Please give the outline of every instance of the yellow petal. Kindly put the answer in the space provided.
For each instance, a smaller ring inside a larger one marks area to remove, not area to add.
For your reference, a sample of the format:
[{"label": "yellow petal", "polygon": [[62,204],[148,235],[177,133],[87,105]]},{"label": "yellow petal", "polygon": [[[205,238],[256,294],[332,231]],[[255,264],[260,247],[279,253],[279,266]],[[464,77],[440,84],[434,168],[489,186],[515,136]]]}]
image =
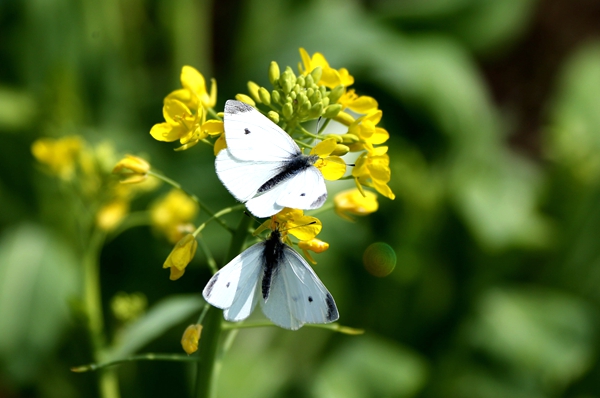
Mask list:
[{"label": "yellow petal", "polygon": [[348,104],[348,108],[355,112],[362,114],[366,114],[378,109],[378,105],[377,101],[373,98],[369,96],[360,96]]},{"label": "yellow petal", "polygon": [[336,121],[346,126],[348,126],[352,125],[355,121],[354,117],[353,117],[349,114],[343,111],[340,111],[334,119]]},{"label": "yellow petal", "polygon": [[346,165],[343,159],[337,156],[331,156],[320,160],[320,165],[316,165],[322,173],[324,178],[331,181],[337,180],[345,175],[346,169]]},{"label": "yellow petal", "polygon": [[377,145],[381,144],[385,142],[389,139],[389,134],[385,129],[377,127],[374,134],[370,137],[369,142],[372,144]]},{"label": "yellow petal", "polygon": [[346,68],[342,68],[338,70],[338,71],[340,79],[340,84],[344,85],[346,88],[354,83],[354,79],[353,76],[351,76]]},{"label": "yellow petal", "polygon": [[322,158],[330,155],[335,149],[338,141],[334,138],[329,138],[324,140],[319,143],[311,150],[310,155],[317,155]]},{"label": "yellow petal", "polygon": [[194,68],[190,66],[183,66],[180,78],[183,87],[190,90],[199,97],[207,94],[206,88],[206,84],[203,75]]},{"label": "yellow petal", "polygon": [[395,195],[392,191],[387,184],[380,183],[376,181],[373,181],[373,185],[376,190],[381,194],[384,196],[389,198],[389,199],[393,200],[395,199]]},{"label": "yellow petal", "polygon": [[217,84],[216,79],[212,78],[211,81],[211,86],[210,95],[208,101],[205,105],[207,107],[212,108],[216,105],[217,95]]},{"label": "yellow petal", "polygon": [[323,68],[323,72],[320,80],[318,84],[324,85],[329,88],[334,88],[341,84],[341,79],[337,70],[327,67]]},{"label": "yellow petal", "polygon": [[227,147],[226,143],[225,136],[224,134],[220,134],[222,135],[215,141],[213,151],[214,149],[214,155],[217,156],[219,152],[223,149]]},{"label": "yellow petal", "polygon": [[299,50],[302,61],[305,70],[301,70],[299,71],[303,74],[307,74],[311,72],[312,71],[311,60],[310,56],[308,54],[304,48],[300,48]]},{"label": "yellow petal", "polygon": [[159,141],[167,142],[171,142],[179,139],[178,133],[174,129],[172,125],[168,123],[160,123],[154,125],[151,130],[150,133],[153,138]]},{"label": "yellow petal", "polygon": [[202,130],[211,136],[215,136],[223,133],[224,131],[224,126],[223,121],[217,120],[215,119],[211,119],[202,124]]},{"label": "yellow petal", "polygon": [[187,354],[190,355],[198,350],[198,343],[201,335],[202,329],[202,324],[192,324],[187,327],[182,337],[181,342],[182,347]]}]

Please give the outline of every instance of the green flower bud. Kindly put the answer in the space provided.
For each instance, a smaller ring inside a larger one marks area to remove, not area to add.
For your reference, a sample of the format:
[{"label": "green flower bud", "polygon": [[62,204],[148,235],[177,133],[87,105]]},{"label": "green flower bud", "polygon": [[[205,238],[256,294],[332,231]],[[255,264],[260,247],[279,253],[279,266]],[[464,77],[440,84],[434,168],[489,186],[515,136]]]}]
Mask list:
[{"label": "green flower bud", "polygon": [[337,134],[329,134],[324,137],[324,141],[326,139],[332,139],[336,140],[337,143],[343,143],[342,136],[341,136]]},{"label": "green flower bud", "polygon": [[260,103],[261,103],[260,97],[259,97],[258,93],[260,86],[257,84],[251,81],[250,80],[247,84],[248,90],[251,96],[254,100],[255,102]]},{"label": "green flower bud", "polygon": [[342,108],[342,104],[334,104],[326,107],[324,112],[323,115],[324,117],[332,119],[333,118],[340,112]]},{"label": "green flower bud", "polygon": [[319,66],[312,70],[310,74],[311,75],[314,82],[318,84],[319,80],[320,81],[322,74],[322,68]]},{"label": "green flower bud", "polygon": [[311,107],[311,106],[310,102],[307,101],[303,103],[304,104],[298,106],[298,115],[299,113],[302,117],[303,116],[307,115]]},{"label": "green flower bud", "polygon": [[342,144],[337,144],[334,150],[331,154],[333,156],[343,156],[349,152],[350,150],[351,149],[347,146]]},{"label": "green flower bud", "polygon": [[313,86],[317,86],[315,84],[315,82],[311,74],[305,76],[305,84],[307,88],[313,88]]},{"label": "green flower bud", "polygon": [[278,64],[274,61],[273,60],[270,64],[268,73],[269,79],[272,85],[275,87],[279,81],[280,75],[280,70]]},{"label": "green flower bud", "polygon": [[281,100],[281,96],[279,91],[277,90],[273,90],[271,93],[271,98],[272,102],[277,104],[280,103]]},{"label": "green flower bud", "polygon": [[271,103],[271,97],[269,91],[263,87],[260,87],[258,91],[258,95],[262,103],[266,105],[270,105]]},{"label": "green flower bud", "polygon": [[297,84],[292,88],[292,92],[295,92],[297,94],[301,92],[302,90],[302,88]]},{"label": "green flower bud", "polygon": [[288,94],[288,98],[290,98],[294,100],[298,99],[297,98],[297,93],[295,91],[292,91]]},{"label": "green flower bud", "polygon": [[286,69],[281,75],[279,79],[279,83],[284,93],[284,94],[288,94],[293,88],[295,84],[296,79],[294,73],[289,66]]},{"label": "green flower bud", "polygon": [[292,118],[294,111],[291,103],[287,102],[282,108],[282,113],[285,119],[288,120]]},{"label": "green flower bud", "polygon": [[280,114],[274,111],[269,111],[267,114],[268,118],[276,124],[278,124],[280,120]]},{"label": "green flower bud", "polygon": [[312,118],[316,118],[320,117],[323,111],[323,107],[322,103],[316,103],[310,108],[309,113],[309,117]]},{"label": "green flower bud", "polygon": [[339,85],[333,89],[329,94],[328,96],[330,100],[331,103],[336,103],[341,97],[344,94],[345,90],[344,86],[340,85]]},{"label": "green flower bud", "polygon": [[322,97],[320,100],[320,102],[324,105],[322,106],[326,108],[330,103],[330,101],[328,97]]},{"label": "green flower bud", "polygon": [[301,87],[305,87],[306,82],[304,76],[299,76],[296,80],[296,84]]},{"label": "green flower bud", "polygon": [[310,106],[310,102],[304,92],[300,92],[297,96],[297,101],[298,107],[302,107],[305,103],[309,103],[309,108]]},{"label": "green flower bud", "polygon": [[342,143],[347,144],[352,144],[357,142],[361,140],[360,139],[357,135],[348,133],[348,134],[341,135],[342,141]]}]

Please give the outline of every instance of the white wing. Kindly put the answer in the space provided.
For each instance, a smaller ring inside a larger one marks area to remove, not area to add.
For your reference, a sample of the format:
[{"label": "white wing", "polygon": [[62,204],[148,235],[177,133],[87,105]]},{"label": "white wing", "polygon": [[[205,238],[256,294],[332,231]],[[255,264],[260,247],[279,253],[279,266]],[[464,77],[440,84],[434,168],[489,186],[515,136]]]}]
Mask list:
[{"label": "white wing", "polygon": [[227,321],[239,321],[248,317],[251,313],[256,305],[257,299],[260,294],[260,281],[262,274],[262,259],[264,248],[264,242],[253,245],[232,260],[215,274],[209,281],[203,291],[203,296],[207,302],[216,307],[224,309],[224,316]]},{"label": "white wing", "polygon": [[266,182],[277,175],[281,162],[264,162],[242,161],[232,156],[228,149],[223,149],[218,154],[215,161],[215,167],[217,175],[221,181],[237,200],[244,202],[255,196],[259,188]]},{"label": "white wing", "polygon": [[284,249],[283,262],[278,265],[278,270],[274,272],[268,297],[266,301],[260,297],[263,312],[273,323],[287,329],[296,330],[306,323],[328,323],[336,321],[339,317],[338,311],[332,296],[305,260],[287,244]]},{"label": "white wing", "polygon": [[322,173],[316,167],[311,166],[296,175],[289,180],[284,182],[286,186],[283,193],[276,200],[276,204],[282,207],[286,207],[300,209],[315,209],[321,207],[327,198],[327,192],[324,179]]},{"label": "white wing", "polygon": [[240,101],[228,100],[225,105],[224,126],[227,147],[232,155],[240,160],[260,162],[266,161],[281,162],[301,152],[298,146],[287,133],[269,119],[254,108]]}]

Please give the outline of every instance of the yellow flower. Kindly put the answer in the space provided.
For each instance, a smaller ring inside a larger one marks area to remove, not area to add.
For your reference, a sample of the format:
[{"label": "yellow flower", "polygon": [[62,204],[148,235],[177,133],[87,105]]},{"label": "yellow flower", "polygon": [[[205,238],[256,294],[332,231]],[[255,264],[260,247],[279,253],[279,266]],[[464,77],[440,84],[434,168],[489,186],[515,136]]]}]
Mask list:
[{"label": "yellow flower", "polygon": [[202,329],[202,324],[192,324],[187,327],[182,337],[181,342],[182,347],[187,354],[190,355],[198,350],[198,343],[201,335]]},{"label": "yellow flower", "polygon": [[369,96],[360,96],[356,94],[354,89],[350,89],[345,92],[337,102],[337,103],[342,104],[344,110],[347,108],[357,113],[361,114],[365,114],[373,112],[378,110],[378,105],[377,101],[373,98]]},{"label": "yellow flower", "polygon": [[211,90],[209,95],[206,89],[206,84],[203,75],[194,68],[190,66],[183,66],[180,78],[183,87],[191,92],[204,108],[212,108],[216,105],[217,88],[215,79],[211,79]]},{"label": "yellow flower", "polygon": [[334,199],[335,212],[341,217],[349,221],[354,221],[349,214],[360,216],[368,215],[378,210],[378,205],[377,196],[372,192],[363,190],[362,192],[355,188],[338,193]]},{"label": "yellow flower", "polygon": [[82,139],[77,136],[71,136],[56,139],[48,138],[42,138],[35,141],[32,145],[31,150],[33,155],[39,162],[48,165],[52,173],[65,180],[69,180],[73,177],[79,156],[84,146]]},{"label": "yellow flower", "polygon": [[389,166],[389,157],[386,152],[388,148],[384,146],[375,148],[371,147],[358,158],[352,171],[352,174],[356,181],[358,189],[362,190],[361,185],[372,186],[381,194],[391,199],[395,199],[395,196],[387,184],[391,178],[391,170]]},{"label": "yellow flower", "polygon": [[385,129],[375,126],[380,122],[382,115],[381,109],[367,114],[355,120],[348,128],[348,133],[358,136],[361,141],[354,144],[350,145],[350,150],[355,151],[365,149],[365,143],[372,145],[377,145],[386,142],[389,138],[389,134]]},{"label": "yellow flower", "polygon": [[302,250],[305,257],[313,264],[318,264],[312,257],[308,251],[311,251],[317,253],[321,253],[325,251],[330,247],[328,243],[315,238],[298,242],[298,247]]},{"label": "yellow flower", "polygon": [[354,78],[351,76],[346,68],[342,68],[338,70],[331,68],[323,55],[317,51],[311,58],[303,47],[299,49],[303,65],[299,67],[300,71],[303,75],[306,75],[313,71],[316,67],[321,67],[322,71],[322,75],[320,81],[316,83],[332,89],[340,85],[347,87],[354,83]]},{"label": "yellow flower", "polygon": [[176,242],[182,238],[183,234],[193,230],[193,226],[190,226],[190,221],[194,219],[198,212],[198,207],[197,203],[181,190],[173,189],[165,196],[151,206],[150,211],[152,223],[155,228],[164,234],[170,242]]},{"label": "yellow flower", "polygon": [[113,169],[112,174],[121,174],[121,176],[126,177],[119,182],[123,183],[136,183],[144,181],[147,177],[147,174],[150,169],[150,164],[143,159],[132,155],[127,155],[117,163]]},{"label": "yellow flower", "polygon": [[319,157],[315,165],[321,172],[326,180],[336,180],[342,177],[346,170],[346,165],[343,159],[338,156],[329,156],[337,147],[337,141],[333,138],[329,138],[322,141],[311,150],[310,155],[318,155]]},{"label": "yellow flower", "polygon": [[187,234],[180,240],[176,244],[164,263],[163,268],[170,268],[170,279],[175,280],[179,279],[184,274],[186,266],[190,263],[194,256],[198,245],[196,238],[191,234]]},{"label": "yellow flower", "polygon": [[309,240],[314,238],[322,230],[322,224],[320,220],[315,217],[307,216],[304,215],[302,210],[298,209],[284,208],[278,213],[274,215],[271,219],[266,221],[255,231],[255,235],[267,229],[276,230],[276,229],[280,230],[284,239],[288,233],[300,240]]},{"label": "yellow flower", "polygon": [[217,135],[223,132],[223,121],[213,120],[206,120],[207,109],[214,107],[216,100],[216,81],[212,79],[211,93],[207,92],[205,79],[197,70],[189,66],[183,66],[181,76],[181,81],[183,88],[170,93],[164,100],[163,113],[166,122],[155,124],[149,133],[158,141],[171,142],[178,140],[183,145],[176,150],[182,150],[190,148],[210,135]]},{"label": "yellow flower", "polygon": [[130,202],[127,198],[117,197],[117,198],[102,206],[96,214],[96,224],[102,231],[111,231],[118,227],[129,211]]}]

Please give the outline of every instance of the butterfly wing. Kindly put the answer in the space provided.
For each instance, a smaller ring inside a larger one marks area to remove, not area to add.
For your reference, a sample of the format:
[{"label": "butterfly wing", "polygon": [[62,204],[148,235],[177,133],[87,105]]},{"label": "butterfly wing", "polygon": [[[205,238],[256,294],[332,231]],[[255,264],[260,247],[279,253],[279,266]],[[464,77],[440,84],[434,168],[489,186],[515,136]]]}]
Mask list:
[{"label": "butterfly wing", "polygon": [[262,259],[264,248],[264,243],[262,242],[254,245],[247,249],[218,271],[209,281],[203,291],[203,296],[207,302],[216,307],[224,309],[224,316],[227,321],[239,321],[248,317],[251,313],[256,305],[257,299],[260,294],[260,281],[262,273]]},{"label": "butterfly wing", "polygon": [[288,160],[301,152],[298,146],[288,134],[264,115],[251,106],[239,101],[229,100],[225,103],[224,122],[225,137],[228,149],[233,157],[243,161],[262,162],[282,162]]},{"label": "butterfly wing", "polygon": [[310,166],[287,181],[283,182],[286,186],[282,194],[277,197],[276,204],[283,207],[302,209],[315,209],[321,207],[327,198],[327,192],[325,182],[322,174],[315,166]]},{"label": "butterfly wing", "polygon": [[215,161],[215,166],[216,172],[220,180],[236,199],[242,202],[246,202],[254,196],[262,185],[278,173],[280,162],[264,162],[242,161],[232,156],[228,149],[223,149],[218,154]]},{"label": "butterfly wing", "polygon": [[306,323],[322,324],[336,321],[339,317],[337,308],[333,298],[326,288],[305,260],[293,249],[285,244],[283,260],[273,275],[267,300],[260,298],[263,312],[274,324],[287,329],[296,330]]}]

